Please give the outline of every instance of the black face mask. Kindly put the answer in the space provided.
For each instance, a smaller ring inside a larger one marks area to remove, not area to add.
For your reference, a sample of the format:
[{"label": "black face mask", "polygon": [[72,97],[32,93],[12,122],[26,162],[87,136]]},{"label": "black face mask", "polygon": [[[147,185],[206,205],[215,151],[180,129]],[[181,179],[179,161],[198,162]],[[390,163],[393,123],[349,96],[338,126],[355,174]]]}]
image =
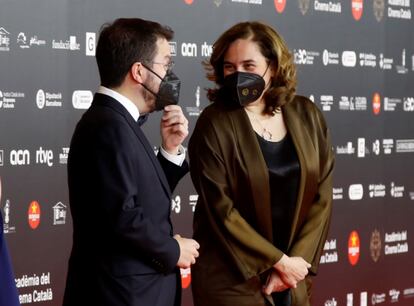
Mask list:
[{"label": "black face mask", "polygon": [[162,78],[154,71],[145,65],[142,65],[158,77],[161,81],[158,93],[154,92],[145,85],[141,84],[142,86],[156,97],[155,106],[155,110],[160,111],[158,110],[163,110],[165,106],[170,105],[174,105],[178,104],[179,100],[180,87],[181,83],[180,79],[171,71],[167,71],[166,75]]},{"label": "black face mask", "polygon": [[[265,86],[265,82],[262,76],[254,73],[241,72],[237,71],[229,75],[224,78],[223,86],[225,91],[231,98],[234,102],[242,106],[248,105],[248,104],[257,100],[262,94],[264,90]],[[265,72],[263,75],[266,75],[267,68]]]}]

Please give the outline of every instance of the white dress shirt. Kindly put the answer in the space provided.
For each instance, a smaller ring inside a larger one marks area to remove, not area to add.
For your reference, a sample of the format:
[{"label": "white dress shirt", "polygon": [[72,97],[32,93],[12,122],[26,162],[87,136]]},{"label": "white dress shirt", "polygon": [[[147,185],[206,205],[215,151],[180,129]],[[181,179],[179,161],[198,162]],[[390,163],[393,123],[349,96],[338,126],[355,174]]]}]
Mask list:
[{"label": "white dress shirt", "polygon": [[[100,86],[97,92],[111,97],[117,101],[128,111],[135,121],[138,121],[140,114],[138,108],[131,100],[119,93],[113,90],[103,86]],[[181,166],[185,159],[185,151],[184,147],[180,144],[179,150],[179,154],[177,155],[172,154],[168,153],[165,149],[160,146],[160,151],[163,156],[168,160],[176,165]]]}]

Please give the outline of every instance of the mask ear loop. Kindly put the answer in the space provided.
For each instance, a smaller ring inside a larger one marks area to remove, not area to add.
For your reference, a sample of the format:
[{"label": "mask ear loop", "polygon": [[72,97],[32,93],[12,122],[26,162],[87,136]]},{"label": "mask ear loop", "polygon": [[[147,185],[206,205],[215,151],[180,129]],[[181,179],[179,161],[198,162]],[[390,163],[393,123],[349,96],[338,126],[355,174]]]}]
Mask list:
[{"label": "mask ear loop", "polygon": [[144,67],[150,71],[154,74],[161,80],[163,80],[163,78],[158,74],[146,65],[142,63],[141,63],[143,67]]},{"label": "mask ear loop", "polygon": [[[143,67],[144,67],[148,70],[154,74],[162,81],[163,81],[163,78],[159,77],[161,76],[159,75],[154,71],[146,65],[142,63],[141,63]],[[158,94],[153,91],[147,87],[144,83],[138,83],[142,86],[148,91],[152,94],[157,98],[158,98]]]}]

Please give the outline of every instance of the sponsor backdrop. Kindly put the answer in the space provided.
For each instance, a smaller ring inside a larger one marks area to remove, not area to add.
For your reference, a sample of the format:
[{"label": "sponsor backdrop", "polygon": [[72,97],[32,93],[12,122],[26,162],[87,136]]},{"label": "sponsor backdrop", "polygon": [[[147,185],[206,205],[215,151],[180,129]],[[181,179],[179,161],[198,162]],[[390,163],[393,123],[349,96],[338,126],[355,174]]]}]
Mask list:
[{"label": "sponsor backdrop", "polygon": [[[362,306],[382,304],[414,305],[414,238],[414,179],[414,28],[412,0],[171,0],[112,1],[102,0],[80,1],[0,1],[0,176],[4,187],[0,208],[4,218],[4,232],[10,248],[21,304],[60,305],[62,300],[72,228],[66,179],[66,166],[70,140],[75,124],[89,106],[99,82],[94,53],[100,25],[119,17],[139,17],[156,20],[173,28],[177,32],[171,47],[176,65],[175,72],[182,80],[181,103],[192,130],[199,115],[208,103],[204,89],[212,85],[205,78],[201,63],[210,56],[213,42],[222,32],[237,22],[245,20],[262,20],[272,25],[283,35],[292,51],[298,70],[299,82],[298,93],[309,97],[323,112],[332,131],[333,144],[337,157],[334,185],[333,217],[331,229],[323,251],[319,276],[315,279],[313,305],[337,306]],[[171,205],[176,232],[191,236],[192,215],[198,198],[187,174],[174,193]],[[160,139],[158,130],[160,114],[154,114],[144,127],[156,151]],[[183,305],[191,306],[191,270],[182,270],[182,282],[184,295]]]}]

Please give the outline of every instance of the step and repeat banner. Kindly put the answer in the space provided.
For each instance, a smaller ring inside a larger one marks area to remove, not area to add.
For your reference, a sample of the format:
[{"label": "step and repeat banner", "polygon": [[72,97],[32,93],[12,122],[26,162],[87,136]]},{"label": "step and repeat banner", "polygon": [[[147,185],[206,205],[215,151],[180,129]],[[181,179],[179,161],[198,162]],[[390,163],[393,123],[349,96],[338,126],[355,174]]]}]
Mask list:
[{"label": "step and repeat banner", "polygon": [[[204,89],[213,85],[206,80],[201,62],[209,58],[213,43],[221,33],[237,22],[248,20],[260,20],[272,24],[285,39],[293,54],[298,70],[298,93],[309,97],[323,112],[331,130],[336,159],[333,194],[333,218],[330,232],[323,251],[319,275],[315,278],[313,305],[323,306],[414,305],[414,137],[414,28],[412,0],[128,0],[121,1],[95,0],[83,1],[30,0],[4,1],[0,2],[0,175],[3,193],[0,203],[0,210],[4,218],[4,231],[10,250],[21,304],[60,305],[62,301],[68,259],[72,242],[72,225],[68,200],[66,169],[70,140],[76,123],[90,104],[99,81],[94,54],[100,27],[104,23],[120,17],[138,17],[155,20],[174,28],[176,35],[170,46],[176,65],[174,71],[182,79],[181,105],[190,122],[191,133],[201,112],[208,104]],[[190,237],[192,218],[198,197],[187,174],[174,192],[171,205],[176,232]],[[159,143],[159,113],[151,116],[144,128],[155,149]],[[191,271],[182,269],[183,305],[191,306]]]}]

